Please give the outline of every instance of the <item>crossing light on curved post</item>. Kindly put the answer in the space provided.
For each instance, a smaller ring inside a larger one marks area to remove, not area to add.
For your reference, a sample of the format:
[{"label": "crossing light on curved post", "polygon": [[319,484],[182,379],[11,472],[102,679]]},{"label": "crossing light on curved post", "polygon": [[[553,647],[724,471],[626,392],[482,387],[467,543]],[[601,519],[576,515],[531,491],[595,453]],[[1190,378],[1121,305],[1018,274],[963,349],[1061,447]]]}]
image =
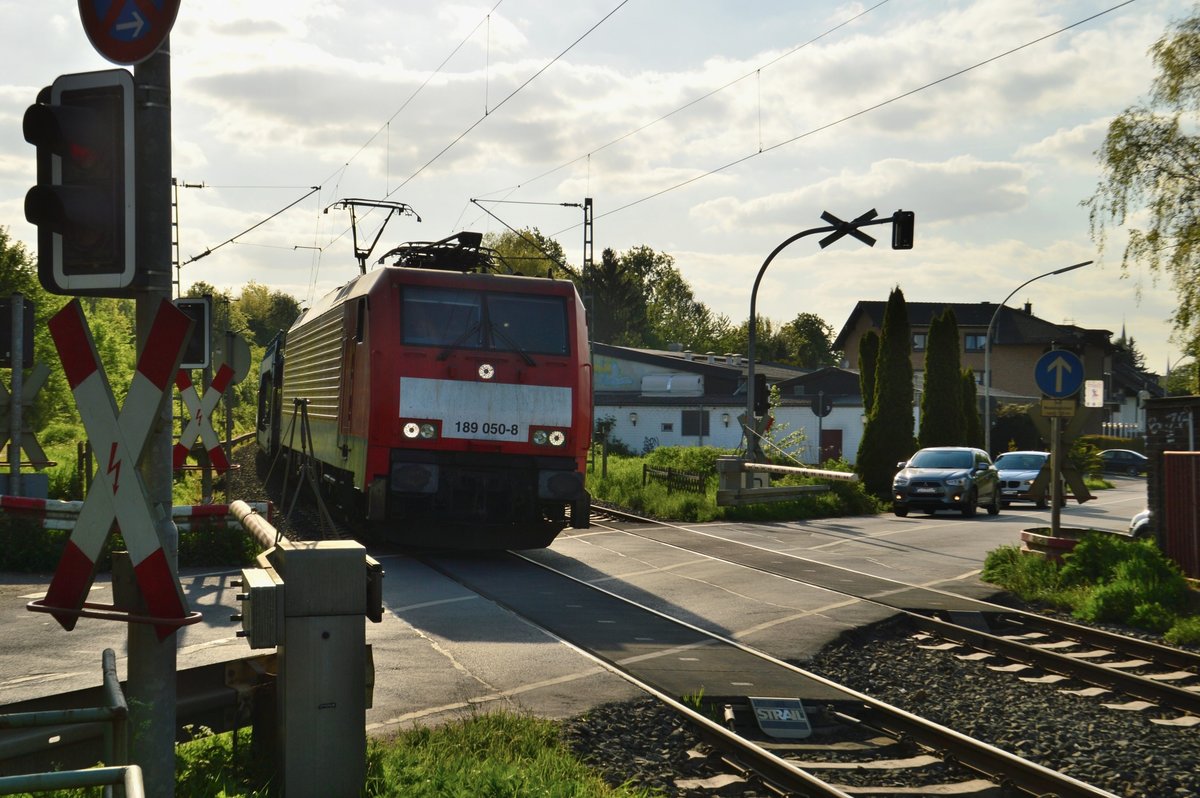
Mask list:
[{"label": "crossing light on curved post", "polygon": [[995,309],[989,322],[985,339],[984,388],[984,413],[985,448],[991,455],[991,412],[990,391],[991,377],[990,354],[994,326],[1000,310],[1014,294],[1031,283],[1042,278],[1062,274],[1091,264],[1095,261],[1089,260],[1040,274],[1027,280],[1013,289]]},{"label": "crossing light on curved post", "polygon": [[759,446],[756,438],[755,419],[757,414],[765,414],[767,407],[766,385],[762,375],[755,374],[756,318],[756,299],[759,286],[766,269],[780,252],[794,242],[804,237],[819,233],[830,233],[818,243],[823,249],[845,236],[851,236],[870,246],[874,245],[875,239],[863,232],[862,227],[889,224],[893,226],[892,249],[911,249],[913,245],[915,212],[898,210],[891,215],[879,218],[874,208],[848,222],[842,220],[826,211],[820,217],[831,225],[804,230],[784,240],[765,259],[758,272],[752,287],[748,323],[748,344],[747,393],[744,427],[748,458],[758,460]]}]

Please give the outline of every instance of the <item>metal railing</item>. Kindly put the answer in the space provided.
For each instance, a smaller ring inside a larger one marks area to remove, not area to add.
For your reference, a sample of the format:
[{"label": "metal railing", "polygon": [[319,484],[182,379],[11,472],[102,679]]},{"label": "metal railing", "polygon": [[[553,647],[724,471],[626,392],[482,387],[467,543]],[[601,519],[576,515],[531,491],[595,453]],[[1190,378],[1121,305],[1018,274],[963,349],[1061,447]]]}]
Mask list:
[{"label": "metal railing", "polygon": [[137,766],[129,765],[127,724],[128,708],[117,673],[115,652],[109,647],[102,652],[102,690],[103,706],[15,713],[0,715],[0,729],[40,728],[76,724],[103,723],[103,759],[110,767],[83,770],[19,775],[0,777],[0,795],[94,786],[105,786],[105,796],[113,796],[112,786],[124,786],[126,798],[140,798],[143,794],[141,771]]}]

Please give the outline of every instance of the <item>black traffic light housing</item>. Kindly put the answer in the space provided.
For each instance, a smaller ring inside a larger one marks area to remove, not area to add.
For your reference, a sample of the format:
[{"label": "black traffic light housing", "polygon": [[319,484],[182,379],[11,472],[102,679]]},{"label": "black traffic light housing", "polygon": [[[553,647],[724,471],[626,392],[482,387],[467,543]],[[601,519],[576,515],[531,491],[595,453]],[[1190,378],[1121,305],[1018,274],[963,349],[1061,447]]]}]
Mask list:
[{"label": "black traffic light housing", "polygon": [[766,415],[769,411],[770,394],[765,375],[757,372],[754,376],[754,414],[761,416]]},{"label": "black traffic light housing", "polygon": [[914,239],[915,213],[911,211],[897,210],[892,216],[892,250],[905,250],[913,248]]},{"label": "black traffic light housing", "polygon": [[192,369],[209,368],[211,360],[212,295],[205,295],[200,297],[177,298],[172,303],[194,321],[191,338],[186,342],[180,369]]},{"label": "black traffic light housing", "polygon": [[134,86],[131,74],[126,70],[117,69],[61,76],[39,94],[37,103],[26,110],[23,120],[24,138],[37,147],[37,183],[25,197],[26,220],[38,227],[38,269],[40,282],[50,293],[130,297],[137,283],[135,194]]}]

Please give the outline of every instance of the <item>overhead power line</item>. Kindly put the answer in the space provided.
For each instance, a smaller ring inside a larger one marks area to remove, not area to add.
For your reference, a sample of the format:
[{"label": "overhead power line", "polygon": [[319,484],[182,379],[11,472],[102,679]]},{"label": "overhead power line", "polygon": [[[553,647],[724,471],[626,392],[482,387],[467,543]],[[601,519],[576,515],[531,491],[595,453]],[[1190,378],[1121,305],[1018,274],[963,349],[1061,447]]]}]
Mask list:
[{"label": "overhead power line", "polygon": [[592,148],[587,152],[531,178],[508,187],[489,192],[495,194],[510,191],[527,186],[561,170],[588,158],[686,110],[726,90],[751,77],[757,76],[760,72],[793,55],[863,17],[891,1],[881,0],[874,5],[852,16],[814,37],[759,65],[754,69],[677,107],[670,111],[599,146]]},{"label": "overhead power line", "polygon": [[[616,214],[734,167],[758,157],[882,108],[1014,54],[1113,12],[1137,0],[1126,0],[1120,3],[1082,19],[934,80],[784,140],[741,157],[598,215],[597,219]],[[557,236],[577,228],[576,223],[550,235]]]},{"label": "overhead power line", "polygon": [[469,134],[493,113],[498,110],[580,43],[624,6],[630,0],[622,0],[617,5],[569,45],[506,96],[489,111],[487,109],[482,115],[397,187],[389,192],[386,196],[390,196],[413,180]]},{"label": "overhead power line", "polygon": [[220,244],[208,248],[203,252],[190,258],[179,266],[185,266],[209,255],[226,245],[238,241],[236,240],[285,212],[320,190],[321,186],[312,186],[307,193],[265,218]]}]

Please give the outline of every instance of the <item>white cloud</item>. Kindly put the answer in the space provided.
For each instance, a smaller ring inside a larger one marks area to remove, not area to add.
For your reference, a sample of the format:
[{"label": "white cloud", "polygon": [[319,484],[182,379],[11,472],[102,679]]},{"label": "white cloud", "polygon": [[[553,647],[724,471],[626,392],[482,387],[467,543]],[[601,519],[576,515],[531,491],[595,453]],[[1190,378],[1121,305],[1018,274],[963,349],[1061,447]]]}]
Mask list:
[{"label": "white cloud", "polygon": [[[839,326],[856,299],[882,298],[899,282],[913,300],[995,301],[1032,273],[1093,256],[1083,200],[1098,178],[1093,155],[1108,120],[1146,93],[1154,71],[1146,51],[1180,10],[1178,0],[1142,0],[953,78],[953,73],[1097,13],[1101,6],[1084,0],[955,0],[883,4],[825,37],[819,34],[874,5],[856,1],[817,9],[787,0],[627,4],[561,58],[553,60],[616,5],[609,0],[480,2],[352,4],[343,0],[184,3],[171,37],[174,174],[211,188],[181,192],[185,257],[230,238],[325,180],[320,194],[187,269],[220,287],[239,287],[248,276],[306,297],[356,273],[344,216],[319,212],[337,197],[358,196],[409,201],[426,222],[394,221],[383,242],[442,237],[464,223],[496,230],[500,224],[468,203],[471,196],[554,203],[596,199],[596,250],[647,245],[672,254],[702,300],[744,319],[750,281],[766,253],[785,237],[819,222],[822,209],[844,216],[909,208],[917,212],[917,250],[886,252],[886,226],[875,250],[844,241],[819,254],[809,242],[788,250],[764,280],[763,310],[778,319],[813,310]],[[0,82],[0,219],[18,239],[34,238],[20,205],[33,174],[32,151],[18,131],[23,110],[57,73],[109,68],[86,41],[72,0],[46,0],[31,14],[27,3],[0,0],[7,70]],[[1113,267],[1091,267],[1080,283],[1040,284],[1036,306],[1096,326],[1117,326],[1125,316],[1135,337],[1165,353],[1171,292],[1161,285],[1145,287],[1141,306]],[[579,210],[573,206],[492,206],[507,223],[556,232],[571,258],[580,259]],[[543,72],[500,108],[498,103],[545,67]],[[683,105],[736,80],[726,88],[684,109]]]}]

